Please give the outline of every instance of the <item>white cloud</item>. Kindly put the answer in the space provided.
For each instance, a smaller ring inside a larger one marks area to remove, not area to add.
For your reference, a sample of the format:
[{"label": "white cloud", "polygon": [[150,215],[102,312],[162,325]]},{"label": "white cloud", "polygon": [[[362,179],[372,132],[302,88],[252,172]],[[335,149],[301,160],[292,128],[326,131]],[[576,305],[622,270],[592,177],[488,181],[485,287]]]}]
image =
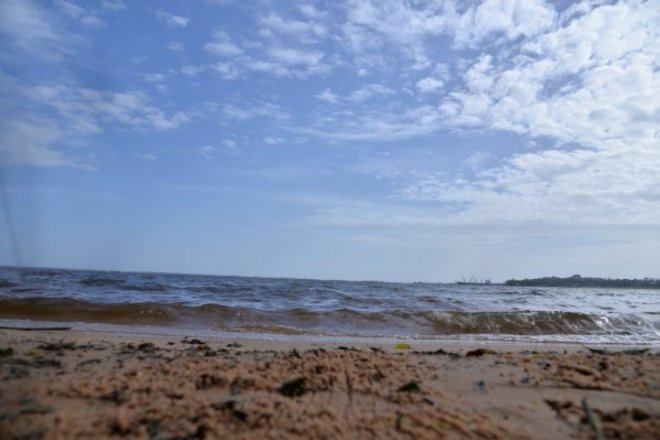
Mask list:
[{"label": "white cloud", "polygon": [[240,154],[241,150],[237,142],[231,139],[225,139],[220,142],[221,147],[218,147],[210,145],[204,145],[196,148],[195,151],[197,154],[208,160],[212,160],[217,158],[219,154],[234,155]]},{"label": "white cloud", "polygon": [[285,65],[300,65],[312,68],[319,66],[320,63],[324,56],[322,52],[315,50],[299,50],[290,48],[276,47],[271,47],[268,52],[273,59]]},{"label": "white cloud", "polygon": [[123,10],[127,8],[126,4],[121,0],[103,0],[102,5],[103,8],[112,11],[119,11]]},{"label": "white cloud", "polygon": [[549,150],[542,152],[516,155],[501,165],[481,172],[475,180],[469,181],[461,178],[449,179],[445,176],[429,176],[406,188],[402,194],[406,198],[459,204],[463,207],[458,214],[446,217],[447,223],[462,224],[516,223],[613,224],[660,224],[660,186],[656,176],[660,175],[660,153],[651,151],[634,155],[581,150],[568,151]]},{"label": "white cloud", "polygon": [[174,52],[180,52],[184,50],[185,46],[182,42],[176,41],[170,41],[165,47],[170,50]]},{"label": "white cloud", "polygon": [[243,53],[243,50],[231,41],[230,37],[225,32],[219,31],[215,31],[212,35],[212,40],[204,45],[205,50],[215,55],[231,57],[239,55]]},{"label": "white cloud", "polygon": [[500,34],[508,40],[513,40],[521,36],[533,37],[547,30],[555,23],[556,15],[552,8],[542,0],[528,0],[524,1],[506,0],[486,0],[479,4],[471,7],[462,14],[448,12],[448,24],[454,34],[454,41],[460,47],[473,47]]},{"label": "white cloud", "polygon": [[6,101],[2,108],[3,113],[10,116],[3,119],[2,142],[4,161],[16,165],[60,166],[80,164],[80,160],[73,158],[63,150],[55,148],[58,145],[83,144],[86,136],[100,133],[114,126],[136,130],[172,130],[191,119],[185,112],[177,111],[169,115],[157,107],[151,104],[149,99],[143,92],[108,92],[81,87],[77,84],[69,82],[43,82],[35,84],[27,84],[15,78],[0,75],[2,94]]},{"label": "white cloud", "polygon": [[325,42],[330,36],[325,25],[319,20],[323,14],[313,19],[310,14],[314,14],[315,9],[303,7],[305,19],[286,17],[273,12],[267,13],[258,18],[259,31],[256,39],[242,38],[239,44],[223,31],[214,32],[211,39],[204,45],[205,51],[225,59],[213,68],[222,78],[231,80],[253,74],[263,74],[291,78],[307,78],[314,75],[328,74],[332,67],[340,63],[338,54],[331,57],[326,56],[327,47],[321,47],[320,43]]},{"label": "white cloud", "polygon": [[478,150],[473,153],[465,159],[465,163],[469,166],[474,169],[480,169],[484,164],[488,160],[492,159],[492,155],[486,152]]},{"label": "white cloud", "polygon": [[11,46],[19,50],[11,56],[12,61],[15,57],[37,56],[44,58],[50,58],[57,57],[67,50],[68,45],[74,40],[74,36],[66,32],[65,28],[58,17],[50,11],[29,0],[2,0],[0,4],[0,35],[3,40],[4,48],[0,48],[0,57],[8,58],[2,53]]},{"label": "white cloud", "polygon": [[329,71],[331,65],[324,63],[324,52],[312,49],[298,49],[290,47],[276,46],[269,46],[264,49],[259,45],[247,45],[245,49],[253,49],[258,51],[253,54],[248,54],[230,40],[229,36],[217,30],[213,35],[213,39],[204,46],[206,51],[215,55],[230,58],[214,65],[213,69],[225,79],[235,79],[247,72],[265,73],[283,77],[307,77],[314,74],[325,73]]},{"label": "white cloud", "polygon": [[314,6],[310,4],[303,4],[299,6],[299,9],[303,15],[309,18],[315,19],[319,19],[324,17],[327,14]]},{"label": "white cloud", "polygon": [[317,74],[327,73],[331,69],[330,65],[323,62],[324,57],[324,53],[317,50],[309,49],[297,49],[278,46],[268,48],[264,55],[267,59],[250,58],[243,61],[243,66],[251,71],[262,72],[285,77],[296,77],[305,78]]},{"label": "white cloud", "polygon": [[[465,164],[479,172],[475,178],[434,175],[413,179],[400,194],[414,200],[428,200],[456,206],[460,214],[444,217],[443,222],[549,222],[658,224],[659,215],[660,161],[658,149],[660,110],[660,80],[657,74],[660,6],[657,2],[627,2],[571,7],[560,15],[543,1],[513,2],[497,0],[458,8],[447,2],[443,5],[418,3],[364,2],[349,4],[345,38],[360,57],[373,53],[387,53],[387,42],[400,41],[398,47],[411,62],[399,65],[405,78],[417,73],[405,72],[411,64],[417,68],[423,64],[428,72],[414,83],[420,93],[443,91],[444,97],[435,105],[412,106],[403,102],[389,102],[387,107],[331,108],[320,113],[302,132],[336,141],[392,140],[456,129],[516,132],[522,149],[530,140],[542,138],[555,140],[555,146],[501,159],[498,166],[485,150],[466,159]],[[475,59],[469,56],[452,64],[455,74],[449,87],[449,68],[445,59],[438,65],[428,41],[440,35],[451,37],[456,48],[481,48]],[[420,23],[416,28],[400,25],[407,22]],[[498,51],[482,50],[494,44],[498,45]],[[366,91],[353,97],[370,97]]]},{"label": "white cloud", "polygon": [[180,70],[182,74],[188,77],[194,77],[205,69],[205,68],[201,66],[185,65]]},{"label": "white cloud", "polygon": [[154,154],[141,152],[133,152],[132,155],[140,159],[149,161],[153,161],[157,160],[157,158]]},{"label": "white cloud", "polygon": [[237,142],[231,139],[226,139],[221,142],[222,143],[224,152],[231,155],[235,155],[240,154],[241,150]]},{"label": "white cloud", "polygon": [[348,100],[360,102],[376,96],[381,96],[394,95],[397,93],[390,88],[379,84],[372,83],[365,85],[354,91],[347,97]]},{"label": "white cloud", "polygon": [[221,75],[225,79],[234,79],[238,77],[240,73],[239,68],[236,63],[230,62],[219,62],[212,66],[213,70]]},{"label": "white cloud", "polygon": [[280,144],[284,142],[284,139],[279,137],[272,136],[268,136],[263,139],[263,141],[267,144],[271,145],[275,145]]},{"label": "white cloud", "polygon": [[334,93],[328,88],[326,88],[321,92],[313,96],[321,100],[329,103],[333,103],[333,104],[338,102],[339,96]]},{"label": "white cloud", "polygon": [[660,36],[653,26],[660,17],[660,9],[647,3],[634,7],[626,5],[603,6],[570,22],[566,25],[524,43],[520,52],[496,64],[491,56],[483,56],[466,73],[466,90],[454,92],[441,106],[446,117],[457,125],[471,123],[537,136],[549,136],[598,148],[624,143],[629,145],[652,142],[657,125],[653,121],[658,111],[657,98],[660,93],[660,82],[655,74],[654,59],[658,59],[660,52],[655,43]]},{"label": "white cloud", "polygon": [[216,155],[218,149],[216,147],[209,145],[203,145],[205,146],[201,146],[196,149],[197,154],[198,154],[206,159],[214,159]]},{"label": "white cloud", "polygon": [[444,87],[444,81],[433,77],[426,77],[416,82],[416,88],[422,93],[431,93],[439,91]]},{"label": "white cloud", "polygon": [[282,109],[279,105],[267,102],[259,101],[258,102],[248,103],[244,103],[241,105],[229,103],[225,104],[220,107],[220,111],[221,115],[227,118],[235,119],[240,121],[244,121],[255,118],[269,118],[279,120],[285,120],[290,118],[290,115]]},{"label": "white cloud", "polygon": [[414,61],[414,68],[428,67],[430,62],[428,52],[424,45],[425,39],[430,36],[439,36],[447,30],[447,18],[443,14],[443,8],[440,2],[433,2],[414,4],[392,0],[383,0],[375,1],[369,0],[358,2],[351,2],[347,5],[346,16],[346,21],[343,27],[343,35],[349,46],[358,53],[368,53],[374,51],[382,52],[390,48],[398,50]]},{"label": "white cloud", "polygon": [[62,153],[53,148],[53,144],[61,140],[65,133],[52,121],[44,118],[11,116],[0,118],[0,164],[7,166],[41,166],[46,167],[71,166],[75,163],[65,157]]},{"label": "white cloud", "polygon": [[156,83],[164,81],[166,79],[166,75],[161,73],[156,73],[152,74],[145,74],[144,77],[145,81],[150,82]]},{"label": "white cloud", "polygon": [[56,4],[67,16],[78,21],[82,24],[89,27],[99,28],[105,26],[105,22],[98,17],[95,13],[70,1],[62,0],[58,0]]},{"label": "white cloud", "polygon": [[171,27],[186,27],[190,23],[190,19],[188,17],[177,15],[162,11],[157,11],[156,16],[160,21]]},{"label": "white cloud", "polygon": [[[278,15],[272,13],[260,19],[261,29],[261,34],[267,37],[277,34],[281,34],[295,36],[297,41],[306,43],[315,42],[327,35],[327,30],[323,25],[317,22],[309,21],[303,21],[283,18]],[[312,12],[312,9],[304,9],[308,12]]]},{"label": "white cloud", "polygon": [[302,134],[320,137],[332,141],[369,141],[388,142],[428,135],[437,132],[441,116],[440,112],[432,106],[424,106],[417,108],[409,109],[397,107],[391,109],[377,108],[363,109],[358,113],[348,110],[338,109],[329,114],[315,120],[305,127],[299,127],[298,131]]}]

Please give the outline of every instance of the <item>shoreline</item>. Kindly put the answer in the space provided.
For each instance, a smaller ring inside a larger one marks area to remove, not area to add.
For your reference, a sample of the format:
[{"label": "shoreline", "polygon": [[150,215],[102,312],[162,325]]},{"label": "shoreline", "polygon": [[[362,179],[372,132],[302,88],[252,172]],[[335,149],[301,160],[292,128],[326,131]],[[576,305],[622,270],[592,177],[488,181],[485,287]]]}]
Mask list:
[{"label": "shoreline", "polygon": [[494,345],[503,349],[514,350],[535,347],[539,350],[567,350],[572,351],[577,348],[588,346],[604,347],[623,350],[638,347],[645,347],[655,351],[660,350],[660,344],[632,342],[602,341],[558,340],[567,335],[557,335],[555,339],[549,339],[550,335],[393,335],[350,335],[310,332],[291,333],[285,332],[250,331],[230,329],[214,329],[187,327],[102,323],[0,318],[0,330],[30,328],[36,331],[40,329],[57,328],[72,332],[106,335],[125,336],[131,338],[142,337],[155,338],[200,337],[218,341],[232,339],[257,342],[262,341],[271,343],[294,344],[309,346],[317,344],[336,344],[343,345],[350,344],[363,346],[374,345],[393,345],[400,342],[413,344],[424,349],[440,344],[463,347]]},{"label": "shoreline", "polygon": [[[505,439],[514,438],[594,438],[596,425],[609,437],[651,439],[660,429],[660,355],[657,348],[635,354],[623,354],[615,346],[606,346],[608,353],[595,353],[578,344],[505,344],[485,342],[390,340],[356,342],[284,339],[275,340],[222,337],[112,333],[97,331],[27,331],[2,329],[0,335],[0,437],[61,438],[224,438],[475,438]],[[584,401],[597,422],[589,422]]]}]

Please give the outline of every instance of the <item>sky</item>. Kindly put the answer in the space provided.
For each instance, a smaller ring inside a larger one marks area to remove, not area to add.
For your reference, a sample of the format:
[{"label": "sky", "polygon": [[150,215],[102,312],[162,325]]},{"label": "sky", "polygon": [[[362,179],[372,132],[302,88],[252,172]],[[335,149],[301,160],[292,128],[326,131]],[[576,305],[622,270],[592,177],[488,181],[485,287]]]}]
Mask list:
[{"label": "sky", "polygon": [[0,0],[0,265],[335,279],[450,282],[471,277],[496,280],[542,276],[660,277],[660,1],[544,1],[540,0],[430,1],[351,1],[181,0],[177,1],[79,0]]}]

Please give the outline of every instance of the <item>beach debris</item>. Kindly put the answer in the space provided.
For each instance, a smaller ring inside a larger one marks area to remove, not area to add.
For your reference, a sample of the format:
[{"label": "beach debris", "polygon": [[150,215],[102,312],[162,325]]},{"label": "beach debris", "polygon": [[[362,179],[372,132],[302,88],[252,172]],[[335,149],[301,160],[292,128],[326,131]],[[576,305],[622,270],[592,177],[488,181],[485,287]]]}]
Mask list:
[{"label": "beach debris", "polygon": [[584,346],[584,348],[588,350],[590,352],[595,354],[608,355],[612,354],[613,352],[610,351],[605,349],[595,348]]},{"label": "beach debris", "polygon": [[632,418],[633,420],[638,422],[646,420],[650,418],[650,415],[646,412],[638,408],[634,407],[633,406],[631,413]]},{"label": "beach debris", "polygon": [[155,438],[159,438],[158,433],[159,433],[161,429],[161,425],[162,421],[159,419],[149,419],[151,420],[146,420],[142,421],[143,425],[146,425],[146,430],[149,438],[151,439]]},{"label": "beach debris", "polygon": [[445,355],[449,356],[453,358],[457,358],[460,357],[460,354],[452,352],[448,352],[443,349],[436,349],[438,350],[420,351],[413,351],[412,353],[416,355]]},{"label": "beach debris", "polygon": [[145,342],[147,343],[140,343],[137,347],[138,350],[144,352],[153,352],[157,350],[158,349],[155,344],[150,342]]},{"label": "beach debris", "polygon": [[218,376],[205,373],[202,374],[196,379],[195,384],[196,389],[201,390],[210,388],[216,386],[224,386],[227,384],[227,380],[223,377]]},{"label": "beach debris", "polygon": [[473,386],[475,391],[482,392],[486,392],[485,382],[482,380],[478,380],[480,381],[474,382]]},{"label": "beach debris", "polygon": [[15,379],[19,379],[25,377],[29,377],[30,373],[29,369],[24,366],[16,365],[12,365],[9,370],[9,371],[8,375],[3,378],[4,380]]},{"label": "beach debris", "polygon": [[214,409],[220,411],[231,411],[232,416],[242,422],[246,422],[249,414],[245,411],[236,407],[236,401],[231,399],[222,401],[213,403],[210,405]]},{"label": "beach debris", "polygon": [[321,356],[324,352],[325,354],[326,350],[322,348],[314,348],[306,351],[305,354],[312,354],[315,356]]},{"label": "beach debris", "polygon": [[289,352],[287,356],[287,358],[294,358],[301,359],[301,356],[297,349],[294,348],[294,349]]},{"label": "beach debris", "polygon": [[394,345],[394,349],[399,350],[408,350],[412,349],[412,346],[410,344],[406,343],[398,343]]},{"label": "beach debris", "polygon": [[540,365],[538,366],[545,370],[549,370],[550,369],[552,365],[550,362],[546,361],[541,361],[536,364]]},{"label": "beach debris", "polygon": [[7,348],[0,348],[0,358],[11,357],[13,354],[13,348],[9,347]]},{"label": "beach debris", "polygon": [[211,351],[211,347],[207,344],[205,343],[203,344],[197,345],[196,350],[199,351]]},{"label": "beach debris", "polygon": [[606,355],[615,355],[619,354],[632,355],[642,355],[646,354],[650,352],[650,348],[647,347],[641,348],[628,349],[620,351],[613,351],[605,349],[595,348],[584,346],[588,351],[595,354]]},{"label": "beach debris", "polygon": [[248,417],[248,416],[247,412],[244,411],[239,409],[235,409],[232,411],[232,415],[237,419],[243,422],[246,422]]},{"label": "beach debris", "polygon": [[71,342],[67,342],[59,341],[61,342],[49,343],[38,345],[38,348],[47,351],[53,351],[60,352],[64,350],[73,350],[77,349],[75,343]]},{"label": "beach debris", "polygon": [[39,357],[44,355],[44,353],[43,351],[36,348],[32,348],[24,353],[28,356]]},{"label": "beach debris", "polygon": [[306,385],[306,380],[304,377],[300,377],[287,382],[286,382],[277,389],[278,392],[283,395],[289,397],[298,397],[304,395],[308,391]]},{"label": "beach debris", "polygon": [[53,413],[55,409],[51,406],[38,403],[32,403],[25,406],[18,411],[19,415],[30,414],[43,415]]},{"label": "beach debris", "polygon": [[552,408],[553,410],[559,414],[562,410],[570,408],[574,405],[573,404],[572,402],[568,400],[561,402],[557,400],[549,399],[545,399],[546,404]]},{"label": "beach debris", "polygon": [[379,365],[374,365],[375,370],[376,370],[374,374],[372,375],[372,379],[377,382],[378,382],[385,378],[385,376],[384,374],[378,366]]},{"label": "beach debris", "polygon": [[38,358],[34,360],[31,364],[33,366],[37,368],[51,367],[54,368],[62,368],[62,364],[59,360],[47,358],[39,357]]},{"label": "beach debris", "polygon": [[583,375],[587,376],[591,376],[598,375],[597,371],[593,369],[588,367],[575,364],[559,364],[558,367],[560,369],[567,370],[571,370]]},{"label": "beach debris", "polygon": [[184,339],[180,342],[183,343],[194,345],[202,345],[207,343],[199,339],[188,339],[188,337],[184,337]]},{"label": "beach debris", "polygon": [[422,390],[421,389],[418,382],[414,380],[411,380],[397,389],[397,392],[419,392]]},{"label": "beach debris", "polygon": [[248,390],[255,386],[255,379],[250,377],[237,377],[231,382],[230,387],[230,392],[232,395],[236,395],[240,393],[244,390]]},{"label": "beach debris", "polygon": [[377,353],[383,354],[385,353],[383,349],[379,347],[369,347],[372,352]]},{"label": "beach debris", "polygon": [[465,423],[461,421],[460,417],[458,417],[454,414],[444,414],[436,421],[437,428],[442,431],[456,431],[462,434],[462,438],[474,438],[471,433],[469,428],[465,426]]},{"label": "beach debris", "polygon": [[172,400],[180,400],[184,398],[185,396],[185,394],[181,392],[175,391],[167,391],[164,393],[166,397]]},{"label": "beach debris", "polygon": [[127,386],[125,384],[118,387],[113,388],[113,389],[110,393],[101,395],[99,400],[109,401],[115,403],[116,405],[120,405],[128,400]]},{"label": "beach debris", "polygon": [[592,409],[587,399],[585,397],[582,401],[582,405],[587,415],[587,420],[594,430],[596,435],[596,440],[603,440],[605,439],[601,424],[599,419]]},{"label": "beach debris", "polygon": [[0,330],[6,330],[29,331],[66,331],[71,330],[71,327],[26,327],[6,326],[0,326]]},{"label": "beach debris", "polygon": [[102,360],[97,358],[92,358],[79,362],[77,365],[77,367],[81,367],[83,366],[102,363]]},{"label": "beach debris", "polygon": [[630,355],[642,355],[646,354],[650,352],[650,348],[646,348],[632,349],[624,350],[620,353]]},{"label": "beach debris", "polygon": [[150,342],[141,343],[137,345],[132,343],[128,343],[120,353],[125,354],[131,354],[137,351],[144,353],[152,353],[158,350],[158,347],[153,343]]},{"label": "beach debris", "polygon": [[[49,414],[54,412],[54,408],[48,405],[44,405],[37,402],[32,398],[28,398],[18,402],[18,403],[23,406],[16,410],[11,410],[7,412],[0,413],[0,420],[8,419],[12,419],[19,416],[24,415],[42,415]],[[12,438],[17,438],[15,437],[9,437]]]},{"label": "beach debris", "polygon": [[225,400],[211,403],[211,407],[216,410],[230,410],[234,409],[236,401],[232,399],[227,399],[229,400]]},{"label": "beach debris", "polygon": [[490,355],[497,354],[497,352],[491,349],[485,348],[480,348],[473,350],[469,351],[466,353],[466,357],[480,357],[486,355]]},{"label": "beach debris", "polygon": [[29,440],[39,440],[43,438],[48,432],[48,427],[41,427],[40,428],[30,431],[18,433],[6,438],[14,439]]},{"label": "beach debris", "polygon": [[225,346],[232,348],[241,348],[242,346],[243,345],[237,342],[232,342],[230,343],[229,343]]}]

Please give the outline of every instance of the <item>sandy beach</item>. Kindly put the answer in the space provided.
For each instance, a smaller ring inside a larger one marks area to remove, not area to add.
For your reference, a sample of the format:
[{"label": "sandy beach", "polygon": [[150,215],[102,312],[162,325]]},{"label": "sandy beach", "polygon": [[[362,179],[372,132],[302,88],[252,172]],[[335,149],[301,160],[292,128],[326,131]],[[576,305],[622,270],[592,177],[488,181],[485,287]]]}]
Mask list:
[{"label": "sandy beach", "polygon": [[599,347],[595,352],[578,345],[490,345],[461,343],[343,344],[326,342],[274,341],[263,339],[206,339],[150,335],[122,335],[96,332],[0,330],[0,439],[133,438],[416,438],[521,439],[594,438],[653,439],[660,430],[660,357],[656,349],[624,353],[625,348]]}]

